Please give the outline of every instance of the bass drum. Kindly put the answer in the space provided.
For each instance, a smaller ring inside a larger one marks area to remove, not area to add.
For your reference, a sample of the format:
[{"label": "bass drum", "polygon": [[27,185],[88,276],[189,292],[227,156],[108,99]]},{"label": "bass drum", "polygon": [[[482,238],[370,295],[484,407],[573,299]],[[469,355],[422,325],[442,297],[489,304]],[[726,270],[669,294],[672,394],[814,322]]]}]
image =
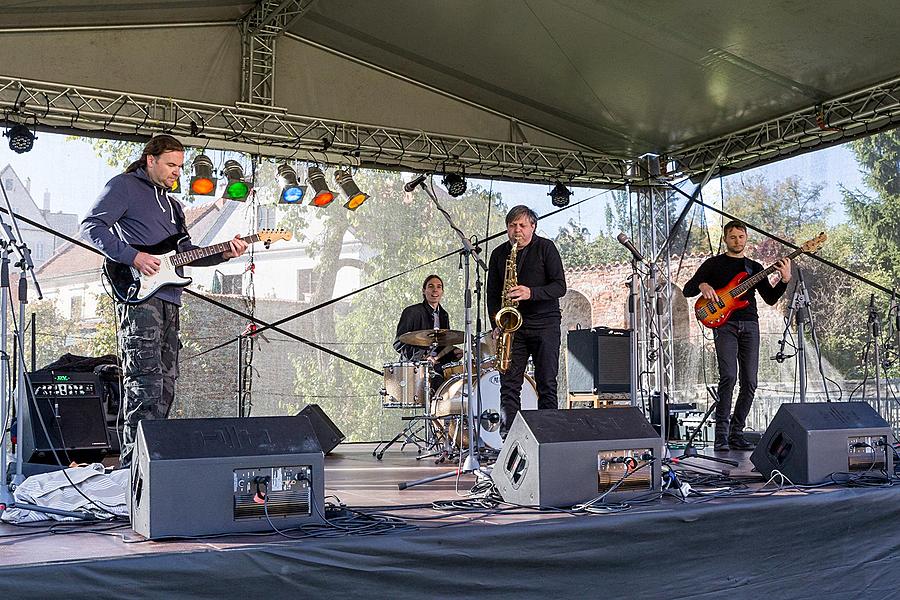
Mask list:
[{"label": "bass drum", "polygon": [[[432,413],[437,419],[437,428],[449,435],[454,444],[463,446],[467,444],[465,434],[460,441],[459,431],[465,431],[465,424],[462,428],[458,427],[459,420],[466,421],[467,408],[462,401],[462,392],[465,375],[460,373],[445,381],[436,392],[432,407]],[[481,373],[480,381],[482,416],[486,413],[500,415],[500,375],[497,370],[493,369]],[[522,410],[533,410],[538,408],[538,398],[534,381],[530,376],[525,375],[520,396]],[[503,442],[499,430],[489,431],[482,425],[480,439],[485,446],[498,450],[502,447]],[[473,385],[477,383],[473,377]]]}]

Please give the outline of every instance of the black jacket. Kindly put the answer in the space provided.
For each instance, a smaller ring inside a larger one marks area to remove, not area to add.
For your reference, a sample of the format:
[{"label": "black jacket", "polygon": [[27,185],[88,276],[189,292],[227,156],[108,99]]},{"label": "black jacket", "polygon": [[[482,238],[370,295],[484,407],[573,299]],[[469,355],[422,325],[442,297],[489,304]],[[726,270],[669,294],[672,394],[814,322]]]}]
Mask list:
[{"label": "black jacket", "polygon": [[[531,291],[531,299],[520,302],[518,307],[523,319],[523,328],[538,328],[551,325],[559,325],[561,318],[559,299],[565,295],[567,288],[562,260],[555,245],[551,240],[534,235],[530,243],[517,251],[517,284],[529,287]],[[486,291],[488,311],[492,327],[496,327],[495,316],[502,304],[502,295],[504,283],[506,262],[509,257],[512,246],[508,240],[493,250],[490,256]]]},{"label": "black jacket", "polygon": [[[403,311],[397,326],[396,337],[409,332],[434,328],[434,312],[429,304],[423,300],[417,304],[406,307]],[[418,360],[423,360],[429,351],[426,347],[414,346],[402,343],[395,338],[393,345],[394,349],[400,354],[401,360],[407,361]],[[450,329],[449,315],[440,304],[437,309],[440,329]],[[441,362],[453,361],[453,353],[448,353]]]}]

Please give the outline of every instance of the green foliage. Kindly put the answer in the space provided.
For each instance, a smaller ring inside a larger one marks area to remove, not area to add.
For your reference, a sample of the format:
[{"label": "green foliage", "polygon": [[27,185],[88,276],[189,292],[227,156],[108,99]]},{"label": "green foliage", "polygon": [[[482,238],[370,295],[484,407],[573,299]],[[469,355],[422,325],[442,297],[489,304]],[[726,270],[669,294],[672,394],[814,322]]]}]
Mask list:
[{"label": "green foliage", "polygon": [[[317,328],[316,340],[370,366],[380,369],[383,363],[399,360],[391,346],[402,309],[421,300],[421,283],[428,274],[437,273],[444,279],[446,291],[443,304],[450,314],[452,328],[463,329],[458,316],[463,314],[463,282],[457,277],[459,258],[454,252],[460,247],[460,241],[436,207],[421,191],[407,194],[402,190],[403,182],[398,174],[378,171],[361,171],[354,175],[360,188],[373,196],[355,212],[349,212],[336,202],[324,210],[306,207],[297,209],[321,215],[324,228],[314,241],[320,252],[320,285],[314,301],[332,297],[334,282],[331,275],[344,266],[362,266],[361,285],[377,282],[407,271],[411,272],[390,279],[370,290],[353,296],[346,314],[327,314],[328,308],[315,312]],[[397,411],[383,411],[379,392],[383,382],[380,376],[320,352],[294,358],[297,373],[296,392],[301,402],[317,402],[330,414],[335,414],[351,440],[391,438],[400,424]],[[489,232],[504,231],[505,207],[496,195],[490,201],[485,189],[471,185],[469,191],[460,198],[452,199],[441,193],[440,201],[458,227],[468,235],[483,237],[489,205],[491,210]],[[351,265],[337,257],[335,250],[346,234],[362,242],[367,254],[364,263]],[[437,263],[431,260],[448,253],[454,254]],[[333,323],[334,331],[326,331],[327,323]],[[487,257],[495,242],[481,255]]]},{"label": "green foliage", "polygon": [[629,255],[625,249],[615,238],[605,234],[599,234],[592,239],[588,229],[578,225],[574,219],[570,219],[567,225],[561,229],[555,240],[564,264],[567,268],[586,267],[629,260]]},{"label": "green foliage", "polygon": [[861,191],[843,189],[843,200],[852,223],[868,233],[864,246],[867,258],[873,265],[889,274],[892,288],[900,277],[900,132],[895,130],[851,142],[851,147],[864,173],[864,182],[876,193],[873,197]]}]

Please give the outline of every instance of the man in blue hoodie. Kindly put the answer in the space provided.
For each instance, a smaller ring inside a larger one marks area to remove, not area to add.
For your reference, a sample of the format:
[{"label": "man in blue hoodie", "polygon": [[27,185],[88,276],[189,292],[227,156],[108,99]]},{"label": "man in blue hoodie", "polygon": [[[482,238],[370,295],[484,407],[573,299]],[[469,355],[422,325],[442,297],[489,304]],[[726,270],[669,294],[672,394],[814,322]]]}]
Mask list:
[{"label": "man in blue hoodie", "polygon": [[[175,137],[158,134],[145,145],[140,159],[128,166],[125,172],[111,179],[81,223],[82,236],[114,262],[132,266],[145,275],[155,275],[160,269],[159,259],[134,247],[155,245],[175,235],[187,235],[184,214],[179,202],[168,194],[179,178],[184,160],[184,147]],[[119,327],[118,337],[123,359],[125,422],[120,465],[124,468],[130,466],[138,423],[144,419],[165,419],[173,403],[178,370],[179,332],[179,311],[182,288],[168,285],[160,289],[153,297],[139,305],[116,304]],[[230,249],[222,253],[195,261],[190,266],[211,266],[242,255],[248,246],[238,235],[229,242]],[[180,252],[196,248],[186,236],[176,249]]]}]

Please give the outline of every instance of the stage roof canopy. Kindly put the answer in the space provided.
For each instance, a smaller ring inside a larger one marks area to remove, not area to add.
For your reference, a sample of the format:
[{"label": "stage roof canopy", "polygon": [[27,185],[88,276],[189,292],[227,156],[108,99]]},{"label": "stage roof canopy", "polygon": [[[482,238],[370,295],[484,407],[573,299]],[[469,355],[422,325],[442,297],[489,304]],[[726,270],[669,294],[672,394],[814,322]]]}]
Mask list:
[{"label": "stage roof canopy", "polygon": [[1,2],[0,57],[0,118],[34,117],[40,125],[93,134],[143,135],[164,129],[216,145],[306,159],[412,169],[464,168],[468,173],[524,180],[562,179],[590,185],[627,180],[630,160],[647,153],[664,154],[673,170],[699,175],[716,163],[724,171],[741,169],[894,126],[900,115],[900,13],[894,0],[808,2],[796,0],[750,2],[590,0],[326,0],[171,0],[167,1],[9,0]]}]

